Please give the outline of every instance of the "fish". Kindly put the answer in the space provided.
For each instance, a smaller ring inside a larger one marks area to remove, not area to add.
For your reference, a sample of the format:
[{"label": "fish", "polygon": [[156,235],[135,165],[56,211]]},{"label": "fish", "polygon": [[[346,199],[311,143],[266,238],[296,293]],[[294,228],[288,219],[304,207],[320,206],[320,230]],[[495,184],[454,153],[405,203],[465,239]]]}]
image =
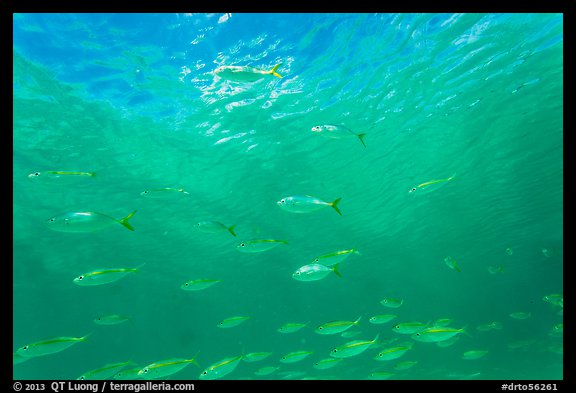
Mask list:
[{"label": "fish", "polygon": [[430,327],[410,335],[414,340],[422,342],[441,342],[449,339],[461,333],[465,332],[465,328],[458,329],[449,327]]},{"label": "fish", "polygon": [[282,357],[279,361],[282,363],[292,363],[299,362],[313,353],[312,351],[300,350],[301,351],[297,351],[291,352],[283,356]]},{"label": "fish", "polygon": [[427,324],[420,322],[402,322],[404,323],[399,323],[393,326],[392,329],[395,333],[404,334],[413,334],[417,332],[422,331],[429,324]]},{"label": "fish", "polygon": [[518,311],[519,312],[514,312],[509,314],[509,315],[511,318],[521,320],[529,318],[531,315],[531,313],[530,312],[526,312]]},{"label": "fish", "polygon": [[273,353],[271,352],[254,352],[246,354],[245,354],[242,359],[243,361],[248,362],[255,362],[260,361],[268,357]]},{"label": "fish", "polygon": [[73,279],[74,283],[80,286],[90,286],[101,285],[111,283],[116,281],[122,278],[128,274],[138,272],[144,264],[143,264],[138,267],[134,268],[118,268],[100,269],[91,271],[81,275]]},{"label": "fish", "polygon": [[485,356],[488,352],[487,350],[469,350],[471,351],[464,352],[461,358],[465,360],[473,360],[481,358]]},{"label": "fish", "polygon": [[513,255],[513,249],[510,247],[509,247],[505,249],[506,253],[506,254],[511,255]]},{"label": "fish", "polygon": [[392,368],[395,370],[399,371],[406,370],[418,364],[418,361],[403,361],[398,363]]},{"label": "fish", "polygon": [[116,380],[132,380],[140,378],[143,378],[137,373],[143,368],[141,367],[135,367],[137,368],[125,369],[124,369],[116,373],[112,378]]},{"label": "fish", "polygon": [[173,188],[167,187],[165,188],[151,189],[143,191],[139,194],[142,196],[150,199],[167,200],[179,200],[182,196],[186,196],[191,195],[182,188]]},{"label": "fish", "polygon": [[345,358],[358,355],[362,353],[370,347],[375,344],[376,344],[379,337],[379,332],[373,340],[369,341],[365,340],[356,340],[348,342],[334,349],[330,352],[330,356],[337,358]]},{"label": "fish", "polygon": [[376,371],[369,374],[368,379],[373,380],[386,380],[395,375],[392,373],[384,371]]},{"label": "fish", "polygon": [[236,237],[237,236],[234,229],[237,225],[233,225],[229,227],[218,221],[202,221],[195,223],[194,227],[202,232],[207,233],[218,233],[227,232]]},{"label": "fish", "polygon": [[452,319],[448,318],[443,318],[435,320],[432,322],[432,326],[446,326],[452,323]]},{"label": "fish", "polygon": [[563,323],[558,323],[551,328],[549,332],[549,335],[554,337],[563,335]]},{"label": "fish", "polygon": [[220,328],[229,328],[237,326],[251,318],[252,317],[246,316],[236,316],[228,318],[227,318],[219,322],[217,326]]},{"label": "fish", "polygon": [[181,289],[188,291],[197,291],[205,289],[210,287],[216,284],[221,282],[221,280],[213,279],[208,279],[204,278],[206,279],[198,279],[190,280],[181,285]]},{"label": "fish", "polygon": [[293,333],[299,330],[308,325],[309,322],[305,323],[287,323],[278,328],[277,331],[281,333]]},{"label": "fish", "polygon": [[497,265],[499,266],[488,266],[488,272],[493,275],[499,273],[503,273],[504,271],[504,267],[501,265]]},{"label": "fish", "polygon": [[330,273],[332,272],[342,279],[342,276],[338,269],[338,264],[331,267],[328,267],[321,264],[308,264],[297,269],[292,275],[293,278],[298,281],[303,281],[307,282],[320,280],[324,278]]},{"label": "fish", "polygon": [[50,171],[34,172],[30,173],[27,177],[31,180],[36,181],[43,183],[57,184],[62,185],[66,184],[70,181],[74,181],[82,179],[91,179],[96,176],[96,172],[70,171]]},{"label": "fish", "polygon": [[278,78],[284,78],[276,71],[282,64],[276,64],[271,70],[264,70],[246,66],[218,66],[214,72],[218,77],[235,82],[246,82],[250,83],[258,81],[267,76],[270,75],[274,76]]},{"label": "fish", "polygon": [[385,307],[394,308],[399,308],[403,303],[403,299],[391,298],[385,298],[379,302]]},{"label": "fish", "polygon": [[354,137],[359,139],[363,146],[366,147],[364,140],[366,133],[357,133],[346,127],[342,125],[331,125],[328,124],[324,125],[318,125],[312,127],[311,131],[319,134],[325,137],[333,139],[338,139]]},{"label": "fish", "polygon": [[235,370],[238,365],[243,357],[242,355],[233,357],[229,357],[215,363],[206,369],[200,374],[199,379],[204,380],[212,380],[220,378],[230,373]]},{"label": "fish", "polygon": [[243,252],[248,253],[252,253],[263,252],[271,249],[281,244],[287,245],[289,243],[285,240],[265,239],[257,239],[255,240],[250,240],[242,242],[237,245],[237,250]]},{"label": "fish", "polygon": [[445,264],[450,268],[457,271],[457,272],[461,272],[460,268],[458,267],[457,262],[450,256],[448,256],[444,258],[444,260]]},{"label": "fish", "polygon": [[545,295],[542,299],[543,301],[556,306],[563,306],[563,295],[559,294],[548,294],[550,295]]},{"label": "fish", "polygon": [[21,347],[16,351],[18,355],[26,357],[33,357],[49,355],[55,353],[60,352],[70,347],[75,344],[86,341],[86,340],[91,334],[91,333],[81,337],[57,337],[35,342]]},{"label": "fish", "polygon": [[146,366],[137,372],[139,376],[145,379],[156,379],[165,377],[176,373],[180,371],[191,363],[199,367],[199,365],[196,359],[198,352],[194,357],[190,359],[176,358],[172,358],[155,362]]},{"label": "fish", "polygon": [[358,326],[359,322],[362,317],[361,316],[355,321],[333,321],[325,323],[319,326],[314,331],[319,334],[326,335],[335,334],[343,332],[347,330],[353,326]]},{"label": "fish", "polygon": [[129,222],[129,219],[133,217],[137,210],[135,210],[125,217],[118,220],[110,216],[101,213],[88,211],[86,212],[68,212],[57,215],[51,218],[46,221],[48,228],[55,231],[71,233],[85,233],[97,231],[112,227],[118,224],[131,231],[135,230]]},{"label": "fish", "polygon": [[337,365],[344,360],[342,359],[344,358],[325,358],[316,362],[313,366],[313,368],[321,370],[324,369],[328,369],[333,367]]},{"label": "fish", "polygon": [[410,350],[411,350],[413,345],[410,342],[410,344],[395,346],[386,348],[380,351],[373,359],[380,361],[384,361],[393,360],[398,358],[406,354]]},{"label": "fish", "polygon": [[94,323],[101,325],[113,325],[120,324],[126,322],[130,320],[130,317],[128,316],[119,315],[115,314],[112,314],[108,315],[103,315],[98,317],[94,319]]},{"label": "fish", "polygon": [[383,324],[388,322],[398,317],[394,314],[380,314],[382,315],[378,315],[372,316],[369,320],[369,322],[373,324]]},{"label": "fish", "polygon": [[456,343],[459,339],[460,337],[457,335],[443,341],[436,342],[436,346],[440,347],[441,348],[446,348],[451,346]]},{"label": "fish", "polygon": [[341,216],[343,216],[338,206],[342,198],[338,198],[331,202],[327,202],[315,197],[307,195],[299,195],[295,196],[289,196],[281,198],[280,200],[276,202],[279,207],[286,211],[294,213],[310,213],[329,206],[331,207]]},{"label": "fish", "polygon": [[88,371],[76,379],[78,380],[100,380],[107,379],[112,377],[125,367],[130,364],[134,364],[130,359],[129,361],[117,363],[109,364],[97,369]]},{"label": "fish", "polygon": [[362,255],[357,249],[352,248],[352,249],[337,251],[329,253],[316,257],[311,263],[318,263],[322,264],[326,266],[332,266],[340,263],[346,259],[352,254]]},{"label": "fish", "polygon": [[275,366],[264,366],[266,367],[262,367],[254,372],[255,375],[262,376],[268,375],[273,373],[279,369],[281,367]]},{"label": "fish", "polygon": [[420,184],[409,189],[409,194],[422,194],[430,192],[438,189],[454,179],[455,175],[443,179],[431,180]]},{"label": "fish", "polygon": [[483,324],[476,327],[476,330],[481,331],[500,330],[503,328],[502,323],[495,321],[492,322],[487,324]]}]

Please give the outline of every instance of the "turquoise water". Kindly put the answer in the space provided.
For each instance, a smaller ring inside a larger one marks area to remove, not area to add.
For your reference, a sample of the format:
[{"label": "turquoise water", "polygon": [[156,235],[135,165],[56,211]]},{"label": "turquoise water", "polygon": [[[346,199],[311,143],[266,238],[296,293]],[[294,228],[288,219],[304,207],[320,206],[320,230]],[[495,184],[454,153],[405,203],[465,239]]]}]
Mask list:
[{"label": "turquoise water", "polygon": [[[554,379],[563,379],[562,306],[543,297],[563,294],[563,140],[563,17],[557,14],[18,14],[14,16],[13,85],[13,350],[51,337],[90,337],[62,351],[14,362],[13,379],[72,379],[104,365],[132,360],[134,369],[171,358],[197,359],[168,379],[196,379],[206,369],[224,359],[263,351],[272,355],[253,363],[242,361],[222,379]],[[61,214],[90,211],[111,216],[105,229],[76,233],[56,231],[47,221]],[[322,254],[351,249],[359,250],[337,265],[341,278],[331,272],[318,281],[301,282],[292,273]],[[429,329],[441,318],[449,318],[457,339],[435,344],[392,331],[396,323],[421,322]],[[337,198],[342,217],[327,204],[310,213],[292,213],[276,205],[283,197],[311,195],[331,204]],[[214,73],[219,66],[249,66],[269,71],[277,64],[281,78],[265,73],[254,83],[230,81]],[[315,363],[330,356],[334,349],[354,340],[374,341],[365,352],[344,359],[331,369],[316,369]],[[116,281],[96,286],[78,286],[73,279],[99,269],[139,267]],[[255,239],[274,239],[288,242],[258,253],[238,252],[237,244]],[[315,333],[317,326],[332,321],[355,321],[347,337]],[[341,125],[351,130],[338,140],[312,131],[312,126]],[[412,345],[403,357],[385,361],[374,360],[384,348]],[[221,281],[197,292],[180,289],[185,281],[208,278]],[[195,224],[211,219],[236,232],[203,233]],[[128,315],[129,321],[114,325],[95,324],[94,318],[112,314]],[[299,362],[283,363],[282,356],[301,349],[312,353]],[[224,329],[218,323],[232,316],[250,316],[239,325]],[[307,323],[294,334],[276,331],[284,323]],[[377,314],[394,314],[398,317],[381,325],[368,321]],[[88,171],[96,176],[51,175],[49,171]],[[380,303],[385,297],[403,300],[399,308],[387,308]],[[488,351],[479,359],[461,359],[465,351]],[[255,374],[260,367],[280,367],[266,377]],[[129,230],[117,221],[134,211]],[[151,198],[141,192],[171,187]],[[443,261],[450,255],[460,272]],[[447,179],[454,178],[425,188],[427,181]],[[418,362],[402,371],[403,361]]]}]

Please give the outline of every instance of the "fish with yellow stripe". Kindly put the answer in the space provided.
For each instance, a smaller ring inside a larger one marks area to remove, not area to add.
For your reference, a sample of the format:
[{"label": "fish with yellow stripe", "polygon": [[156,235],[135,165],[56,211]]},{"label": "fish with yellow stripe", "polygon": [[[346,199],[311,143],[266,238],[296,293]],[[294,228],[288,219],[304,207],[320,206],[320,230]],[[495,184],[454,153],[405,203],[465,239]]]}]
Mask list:
[{"label": "fish with yellow stripe", "polygon": [[198,353],[191,359],[176,358],[172,358],[152,363],[146,366],[139,371],[138,372],[138,376],[147,379],[155,379],[165,377],[176,373],[183,369],[191,363],[200,366],[196,360]]}]

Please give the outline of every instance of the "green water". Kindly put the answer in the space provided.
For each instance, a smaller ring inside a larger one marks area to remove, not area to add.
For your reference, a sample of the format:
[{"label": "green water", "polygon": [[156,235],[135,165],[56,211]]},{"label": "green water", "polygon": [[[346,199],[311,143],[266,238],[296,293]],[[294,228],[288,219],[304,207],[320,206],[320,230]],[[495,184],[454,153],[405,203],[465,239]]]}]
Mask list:
[{"label": "green water", "polygon": [[[199,367],[191,364],[169,379],[197,379],[204,369],[225,358],[262,350],[273,354],[256,363],[243,362],[223,379],[367,379],[375,370],[395,373],[390,379],[563,379],[563,337],[550,331],[563,320],[561,309],[542,300],[548,294],[563,294],[563,142],[562,15],[344,15],[299,15],[310,23],[292,23],[298,16],[278,15],[279,28],[234,23],[256,15],[234,15],[227,23],[206,22],[215,30],[201,30],[192,22],[158,27],[172,47],[134,42],[140,30],[84,21],[51,30],[49,24],[38,24],[54,45],[78,56],[45,61],[35,48],[16,43],[13,52],[13,350],[44,338],[92,336],[64,351],[14,364],[13,379],[73,379],[102,365],[130,360],[140,367],[167,358],[189,358],[198,352]],[[46,220],[60,213],[94,211],[120,219],[135,210],[130,231],[120,225],[87,234],[50,231]],[[453,345],[444,348],[392,332],[395,323],[417,321],[427,323],[440,318],[452,318],[450,326],[466,330]],[[299,282],[291,274],[321,254],[352,248],[360,250],[338,266],[342,279],[332,274],[319,281]],[[279,62],[282,79],[271,77],[252,85],[225,83],[210,73],[220,64],[248,65],[268,69]],[[341,217],[331,207],[300,215],[281,210],[275,202],[289,195],[311,195],[330,202],[340,197]],[[313,365],[350,340],[372,340],[378,334],[382,342],[328,370],[317,370]],[[76,286],[72,279],[95,269],[144,266],[112,284],[89,287]],[[357,138],[327,139],[310,131],[314,125],[340,124],[365,135],[365,148]],[[313,329],[333,320],[358,320],[358,336],[318,335]],[[27,174],[51,170],[95,172],[97,176],[53,182],[33,181]],[[373,359],[390,339],[415,345],[403,358],[381,362]],[[240,253],[236,245],[249,239],[277,239],[289,242],[262,253]],[[140,192],[165,187],[182,188],[189,193],[170,200],[145,198]],[[236,234],[200,232],[194,224],[213,219],[235,228]],[[210,288],[195,292],[181,290],[182,283],[199,277],[222,280]],[[454,179],[428,194],[407,192],[416,185],[454,175]],[[93,323],[94,318],[107,314],[129,315],[131,321],[107,327]],[[299,349],[314,353],[298,363],[280,363],[281,356]],[[239,315],[251,318],[227,330],[216,326],[223,319]],[[296,333],[282,334],[276,330],[287,322],[309,323]],[[397,318],[380,326],[369,323],[371,315],[395,313]],[[462,354],[470,350],[488,350],[480,360],[462,360]],[[195,55],[189,40],[204,33],[201,55]],[[386,297],[403,299],[402,307],[391,309],[379,304]],[[275,373],[259,378],[254,372],[264,366],[280,366]],[[24,32],[35,31],[26,16],[14,19]],[[476,327],[495,321],[502,323],[502,330],[480,331]],[[419,362],[408,370],[398,371],[393,366],[406,359]],[[186,28],[189,34],[182,41],[183,55],[173,35]],[[453,256],[461,272],[449,268],[443,260]],[[104,46],[108,34],[117,37],[112,50]],[[509,313],[530,312],[528,319],[513,319]],[[491,274],[488,268],[501,266],[503,271]],[[92,70],[109,70],[103,77]]]}]

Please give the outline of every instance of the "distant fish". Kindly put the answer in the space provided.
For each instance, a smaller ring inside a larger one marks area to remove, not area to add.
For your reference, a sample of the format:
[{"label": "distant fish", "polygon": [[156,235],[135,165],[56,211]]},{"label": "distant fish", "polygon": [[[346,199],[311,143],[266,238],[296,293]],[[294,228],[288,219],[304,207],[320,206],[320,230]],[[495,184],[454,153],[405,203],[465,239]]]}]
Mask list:
[{"label": "distant fish", "polygon": [[299,362],[313,353],[312,351],[300,350],[301,351],[297,351],[291,352],[283,356],[279,361],[282,363],[292,363]]},{"label": "distant fish", "polygon": [[277,329],[278,332],[283,333],[293,333],[298,331],[308,325],[308,323],[286,323]]},{"label": "distant fish", "polygon": [[308,264],[297,269],[292,275],[293,278],[298,281],[305,281],[307,282],[320,280],[324,278],[332,272],[342,279],[342,276],[338,269],[338,264],[331,267],[328,267],[321,264]]},{"label": "distant fish", "polygon": [[448,318],[439,318],[441,319],[437,319],[432,322],[432,326],[446,326],[452,323],[452,319]]},{"label": "distant fish", "polygon": [[382,315],[378,315],[372,316],[369,320],[369,322],[373,324],[383,324],[388,322],[398,317],[394,314],[380,314]]},{"label": "distant fish", "polygon": [[340,321],[342,320],[328,322],[321,325],[316,328],[315,332],[322,335],[328,335],[341,333],[345,331],[354,326],[358,326],[359,322],[362,318],[361,316],[354,321]]},{"label": "distant fish", "polygon": [[313,366],[313,368],[321,370],[324,369],[328,369],[334,367],[344,360],[342,359],[344,358],[325,358],[316,362]]},{"label": "distant fish", "polygon": [[358,138],[364,147],[366,147],[366,145],[363,138],[365,137],[366,133],[357,133],[346,127],[342,125],[318,125],[311,128],[312,132],[318,133],[323,136],[329,138],[336,139],[349,138],[351,137]]},{"label": "distant fish", "polygon": [[501,265],[497,265],[499,266],[488,266],[488,272],[493,275],[496,274],[505,272],[504,271],[504,267]]},{"label": "distant fish", "polygon": [[237,326],[251,318],[248,316],[235,316],[233,317],[227,318],[219,322],[217,326],[220,328],[229,328]]},{"label": "distant fish", "polygon": [[513,255],[513,249],[511,247],[507,247],[509,248],[505,248],[507,249],[505,250],[507,255]]},{"label": "distant fish", "polygon": [[68,212],[50,218],[46,223],[49,228],[56,231],[74,233],[81,233],[92,232],[105,229],[118,224],[133,232],[134,228],[130,225],[128,221],[136,212],[135,210],[125,217],[119,220],[104,214],[96,212]]},{"label": "distant fish", "polygon": [[260,361],[268,357],[273,353],[271,352],[254,352],[246,354],[245,354],[242,359],[243,361],[251,363],[254,362]]},{"label": "distant fish", "polygon": [[448,256],[444,258],[444,260],[445,264],[450,268],[457,271],[457,272],[461,272],[460,268],[458,267],[457,262],[450,256]]},{"label": "distant fish", "polygon": [[410,189],[408,193],[415,194],[413,193],[422,194],[427,193],[438,189],[450,181],[454,179],[455,175],[453,175],[448,178],[433,180],[428,181],[420,184]]},{"label": "distant fish", "polygon": [[394,376],[394,373],[383,371],[376,371],[369,374],[368,377],[369,380],[386,380]]},{"label": "distant fish", "polygon": [[109,314],[111,315],[103,315],[98,317],[94,319],[94,323],[101,325],[115,325],[120,324],[126,322],[130,320],[130,317],[121,315],[113,314]]},{"label": "distant fish", "polygon": [[511,318],[521,320],[529,318],[531,315],[531,313],[529,312],[524,312],[518,311],[520,312],[514,312],[509,314],[509,315]]},{"label": "distant fish", "polygon": [[331,202],[327,202],[315,197],[306,195],[302,196],[288,196],[277,201],[277,205],[284,210],[294,213],[309,213],[329,206],[333,208],[338,214],[342,216],[342,214],[338,207],[338,205],[342,198],[338,198]]},{"label": "distant fish", "polygon": [[90,334],[82,337],[56,337],[32,343],[19,348],[16,354],[26,357],[32,357],[43,356],[63,351],[75,344],[86,341]]},{"label": "distant fish", "polygon": [[247,83],[255,82],[269,75],[279,78],[283,77],[276,71],[282,64],[276,64],[271,70],[264,70],[246,66],[219,66],[214,72],[218,77],[235,82],[249,82]]},{"label": "distant fish", "polygon": [[172,358],[152,363],[145,367],[141,369],[138,373],[139,376],[146,379],[156,379],[165,377],[169,376],[178,372],[187,366],[191,363],[195,364],[196,366],[200,366],[196,360],[198,353],[191,359]]},{"label": "distant fish", "polygon": [[152,189],[146,190],[140,193],[141,196],[152,199],[167,200],[176,200],[184,196],[191,195],[182,188],[172,188],[169,187],[165,188]]},{"label": "distant fish", "polygon": [[81,275],[77,277],[72,281],[79,286],[90,286],[101,285],[111,283],[116,281],[122,278],[128,274],[138,272],[143,264],[138,267],[134,268],[120,268],[100,269],[89,272]]},{"label": "distant fish", "polygon": [[250,240],[242,242],[237,245],[237,250],[242,252],[249,253],[254,253],[263,252],[271,249],[281,244],[287,245],[289,243],[285,240],[265,239],[257,239],[255,240]]},{"label": "distant fish", "polygon": [[342,250],[329,253],[321,255],[313,259],[313,263],[320,263],[326,266],[332,266],[341,262],[348,258],[352,254],[362,255],[357,249],[351,248],[353,249]]},{"label": "distant fish", "polygon": [[487,324],[482,324],[476,327],[476,330],[481,331],[500,330],[504,329],[503,328],[502,323],[495,321],[492,322]]},{"label": "distant fish", "polygon": [[552,305],[557,306],[562,306],[563,308],[563,295],[561,294],[548,294],[550,295],[545,295],[542,300]]},{"label": "distant fish", "polygon": [[385,298],[379,302],[385,307],[394,308],[399,308],[403,303],[403,299],[391,298]]},{"label": "distant fish", "polygon": [[202,372],[199,377],[199,379],[204,380],[212,380],[220,378],[230,373],[235,370],[238,365],[243,357],[242,355],[238,356],[226,358],[213,364]]},{"label": "distant fish", "polygon": [[234,229],[236,225],[233,225],[229,227],[218,221],[202,221],[195,224],[195,227],[199,230],[206,233],[218,233],[227,232],[234,236],[236,236]]},{"label": "distant fish", "polygon": [[266,367],[262,367],[254,372],[255,375],[262,376],[269,375],[273,373],[279,369],[281,367],[275,366],[264,366]]},{"label": "distant fish", "polygon": [[68,183],[70,181],[74,181],[84,179],[91,179],[95,177],[96,173],[92,172],[72,171],[45,171],[41,172],[33,172],[28,175],[29,180],[37,181],[43,183],[47,183],[63,185]]},{"label": "distant fish", "polygon": [[418,361],[403,361],[398,363],[392,368],[395,370],[399,371],[406,370],[418,364]]},{"label": "distant fish", "polygon": [[481,358],[485,356],[488,352],[487,350],[471,350],[464,353],[463,354],[461,358],[467,360],[473,360]]},{"label": "distant fish", "polygon": [[118,363],[108,364],[100,368],[83,373],[77,380],[103,380],[112,377],[128,365],[135,364],[131,361],[122,362]]},{"label": "distant fish", "polygon": [[188,291],[197,291],[205,289],[210,287],[220,282],[221,282],[221,280],[213,279],[208,279],[204,278],[206,279],[196,279],[188,281],[181,285],[181,289]]}]

